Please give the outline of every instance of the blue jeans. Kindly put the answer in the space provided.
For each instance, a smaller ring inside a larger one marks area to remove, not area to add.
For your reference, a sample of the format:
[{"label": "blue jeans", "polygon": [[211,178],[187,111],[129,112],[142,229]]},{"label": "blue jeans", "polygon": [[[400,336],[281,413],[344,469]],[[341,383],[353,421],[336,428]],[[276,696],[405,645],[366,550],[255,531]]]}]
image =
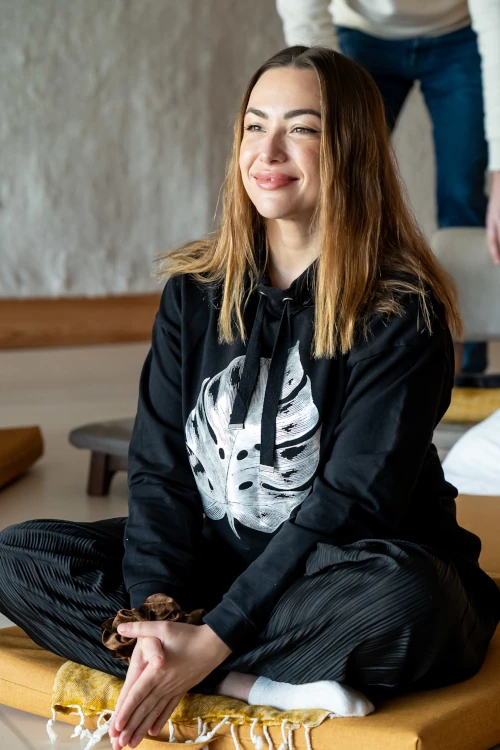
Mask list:
[{"label": "blue jeans", "polygon": [[[387,121],[391,130],[416,79],[420,82],[421,90],[432,121],[436,163],[437,185],[437,211],[439,227],[485,226],[487,206],[487,199],[484,188],[487,165],[487,144],[485,138],[481,67],[476,35],[470,26],[451,33],[435,37],[421,37],[402,40],[381,39],[357,30],[338,26],[337,33],[341,52],[359,63],[370,73],[380,90],[385,104]],[[462,368],[462,372],[483,372],[487,365],[487,343],[466,343]]]}]

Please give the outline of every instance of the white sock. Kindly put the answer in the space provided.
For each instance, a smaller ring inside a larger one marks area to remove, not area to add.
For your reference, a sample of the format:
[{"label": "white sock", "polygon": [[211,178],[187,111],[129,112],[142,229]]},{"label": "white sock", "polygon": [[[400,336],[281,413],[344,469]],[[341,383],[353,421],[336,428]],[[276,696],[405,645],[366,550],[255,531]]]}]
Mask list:
[{"label": "white sock", "polygon": [[248,702],[251,705],[261,705],[270,706],[280,710],[307,709],[322,709],[343,717],[364,716],[374,711],[374,706],[366,697],[356,690],[334,681],[320,681],[307,684],[296,685],[280,682],[276,682],[264,677],[258,677],[250,691]]}]

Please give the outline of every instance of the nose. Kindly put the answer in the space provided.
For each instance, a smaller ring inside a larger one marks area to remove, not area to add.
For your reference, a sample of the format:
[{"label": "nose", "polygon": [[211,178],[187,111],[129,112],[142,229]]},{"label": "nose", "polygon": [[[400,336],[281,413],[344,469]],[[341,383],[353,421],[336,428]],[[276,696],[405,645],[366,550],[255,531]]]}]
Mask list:
[{"label": "nose", "polygon": [[286,157],[278,134],[269,134],[263,143],[261,141],[261,149],[260,160],[265,163],[270,163],[274,161],[283,162],[286,158]]}]

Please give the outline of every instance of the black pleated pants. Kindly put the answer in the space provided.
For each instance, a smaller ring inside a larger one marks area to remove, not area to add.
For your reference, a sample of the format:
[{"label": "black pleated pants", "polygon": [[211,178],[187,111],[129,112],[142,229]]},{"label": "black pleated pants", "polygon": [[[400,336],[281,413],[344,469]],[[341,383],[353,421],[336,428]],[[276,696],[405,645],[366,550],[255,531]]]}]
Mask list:
[{"label": "black pleated pants", "polygon": [[[321,543],[308,559],[305,572],[283,595],[255,640],[239,653],[234,653],[194,691],[210,692],[225,671],[233,670],[264,676],[274,680],[297,684],[323,680],[336,680],[357,688],[373,699],[458,682],[471,676],[480,668],[500,616],[500,592],[485,573],[468,562],[459,572],[457,565],[433,554],[430,549],[405,541],[367,540],[340,547]],[[0,532],[0,611],[23,629],[37,644],[65,658],[124,678],[127,667],[101,644],[100,624],[129,603],[122,576],[124,517],[90,523],[53,520],[35,520],[11,526]],[[232,552],[206,531],[200,551],[199,575],[190,602],[179,602],[186,609],[215,606],[238,573],[237,566],[227,563]]]}]

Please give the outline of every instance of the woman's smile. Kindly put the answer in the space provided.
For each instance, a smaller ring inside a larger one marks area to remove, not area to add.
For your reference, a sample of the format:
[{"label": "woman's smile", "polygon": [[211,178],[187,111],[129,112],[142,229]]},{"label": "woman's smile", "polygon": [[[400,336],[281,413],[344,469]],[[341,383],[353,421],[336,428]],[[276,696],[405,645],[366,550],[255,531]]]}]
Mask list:
[{"label": "woman's smile", "polygon": [[275,190],[290,186],[290,185],[298,180],[298,178],[284,173],[274,172],[260,172],[253,175],[254,180],[258,187],[265,190]]}]

